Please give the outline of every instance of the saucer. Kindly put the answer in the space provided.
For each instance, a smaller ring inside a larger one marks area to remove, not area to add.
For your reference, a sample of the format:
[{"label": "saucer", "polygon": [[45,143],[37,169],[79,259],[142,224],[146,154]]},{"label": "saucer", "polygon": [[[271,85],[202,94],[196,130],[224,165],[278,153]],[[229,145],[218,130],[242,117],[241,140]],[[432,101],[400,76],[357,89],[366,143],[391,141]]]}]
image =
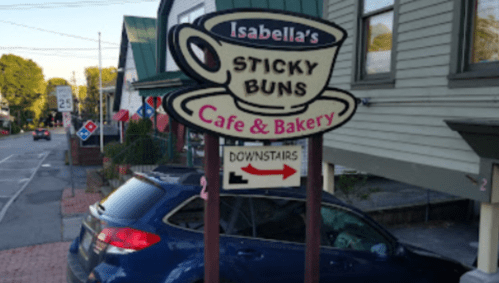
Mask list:
[{"label": "saucer", "polygon": [[181,89],[171,93],[164,100],[163,106],[168,113],[181,123],[201,131],[206,131],[229,138],[248,140],[281,140],[298,139],[332,130],[342,125],[351,119],[357,108],[356,98],[351,94],[343,90],[332,88],[327,88],[318,96],[297,113],[286,113],[282,114],[276,113],[271,116],[253,112],[245,108],[239,107],[235,98],[224,87],[212,87],[204,85],[193,88]]}]

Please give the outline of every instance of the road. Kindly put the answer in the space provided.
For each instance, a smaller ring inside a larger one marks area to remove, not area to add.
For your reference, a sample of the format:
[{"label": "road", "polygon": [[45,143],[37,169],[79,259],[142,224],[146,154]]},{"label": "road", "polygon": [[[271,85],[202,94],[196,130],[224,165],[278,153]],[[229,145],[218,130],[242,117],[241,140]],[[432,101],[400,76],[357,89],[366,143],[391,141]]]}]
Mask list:
[{"label": "road", "polygon": [[[30,134],[0,140],[0,250],[8,249],[30,245],[62,241],[60,201],[63,189],[70,187],[69,166],[64,164],[64,153],[68,146],[66,137],[62,129],[51,130],[52,136],[52,141],[40,140],[34,141]],[[83,167],[76,167],[73,171],[75,187],[84,187],[86,174]]]}]

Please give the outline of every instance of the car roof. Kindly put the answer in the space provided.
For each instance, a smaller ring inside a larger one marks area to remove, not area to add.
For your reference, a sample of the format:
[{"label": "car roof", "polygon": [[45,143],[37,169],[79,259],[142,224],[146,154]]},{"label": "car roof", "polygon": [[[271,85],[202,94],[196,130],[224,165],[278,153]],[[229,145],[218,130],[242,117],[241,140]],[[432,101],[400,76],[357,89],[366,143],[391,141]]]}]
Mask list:
[{"label": "car roof", "polygon": [[[145,173],[136,173],[137,176],[143,177],[148,179],[159,186],[168,189],[174,186],[176,190],[180,190],[186,192],[190,192],[190,195],[199,194],[201,187],[200,182],[200,178],[205,175],[203,170],[199,169],[186,167],[161,165],[152,171]],[[286,197],[306,200],[306,188],[302,186],[298,187],[280,187],[264,189],[245,189],[227,190],[223,188],[223,176],[221,171],[220,176],[220,194],[244,195]],[[324,191],[320,188],[322,192],[322,201],[333,204],[340,205],[353,210],[358,211],[358,209],[345,203],[329,193]]]}]

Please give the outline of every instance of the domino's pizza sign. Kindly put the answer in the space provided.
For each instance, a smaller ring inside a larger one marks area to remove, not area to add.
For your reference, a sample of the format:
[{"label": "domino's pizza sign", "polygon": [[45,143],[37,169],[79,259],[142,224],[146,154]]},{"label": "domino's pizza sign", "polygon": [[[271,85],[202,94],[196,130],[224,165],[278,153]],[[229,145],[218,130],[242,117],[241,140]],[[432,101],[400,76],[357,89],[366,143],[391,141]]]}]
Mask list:
[{"label": "domino's pizza sign", "polygon": [[89,120],[77,131],[76,135],[83,141],[86,141],[90,136],[97,128],[97,126],[93,121]]}]

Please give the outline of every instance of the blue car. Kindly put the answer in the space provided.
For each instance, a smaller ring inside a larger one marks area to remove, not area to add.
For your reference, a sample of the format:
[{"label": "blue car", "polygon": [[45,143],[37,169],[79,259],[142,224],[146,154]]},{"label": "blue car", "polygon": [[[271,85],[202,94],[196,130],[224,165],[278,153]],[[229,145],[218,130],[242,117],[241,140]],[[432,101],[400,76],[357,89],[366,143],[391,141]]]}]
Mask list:
[{"label": "blue car", "polygon": [[[204,200],[199,197],[200,189],[199,180],[203,173],[192,169],[172,168],[165,167],[146,174],[138,174],[101,201],[91,206],[83,222],[80,234],[72,243],[68,255],[67,282],[85,282],[120,283],[124,282],[199,283],[204,281],[204,245],[203,240],[204,218]],[[274,189],[234,190],[220,190],[220,282],[245,283],[271,282],[276,283],[300,283],[304,281],[305,239],[305,207],[306,194],[304,188],[278,188]],[[400,243],[395,237],[361,211],[324,192],[321,210],[322,221],[321,232],[320,282],[458,282],[461,275],[470,270],[468,267],[425,250]]]}]

